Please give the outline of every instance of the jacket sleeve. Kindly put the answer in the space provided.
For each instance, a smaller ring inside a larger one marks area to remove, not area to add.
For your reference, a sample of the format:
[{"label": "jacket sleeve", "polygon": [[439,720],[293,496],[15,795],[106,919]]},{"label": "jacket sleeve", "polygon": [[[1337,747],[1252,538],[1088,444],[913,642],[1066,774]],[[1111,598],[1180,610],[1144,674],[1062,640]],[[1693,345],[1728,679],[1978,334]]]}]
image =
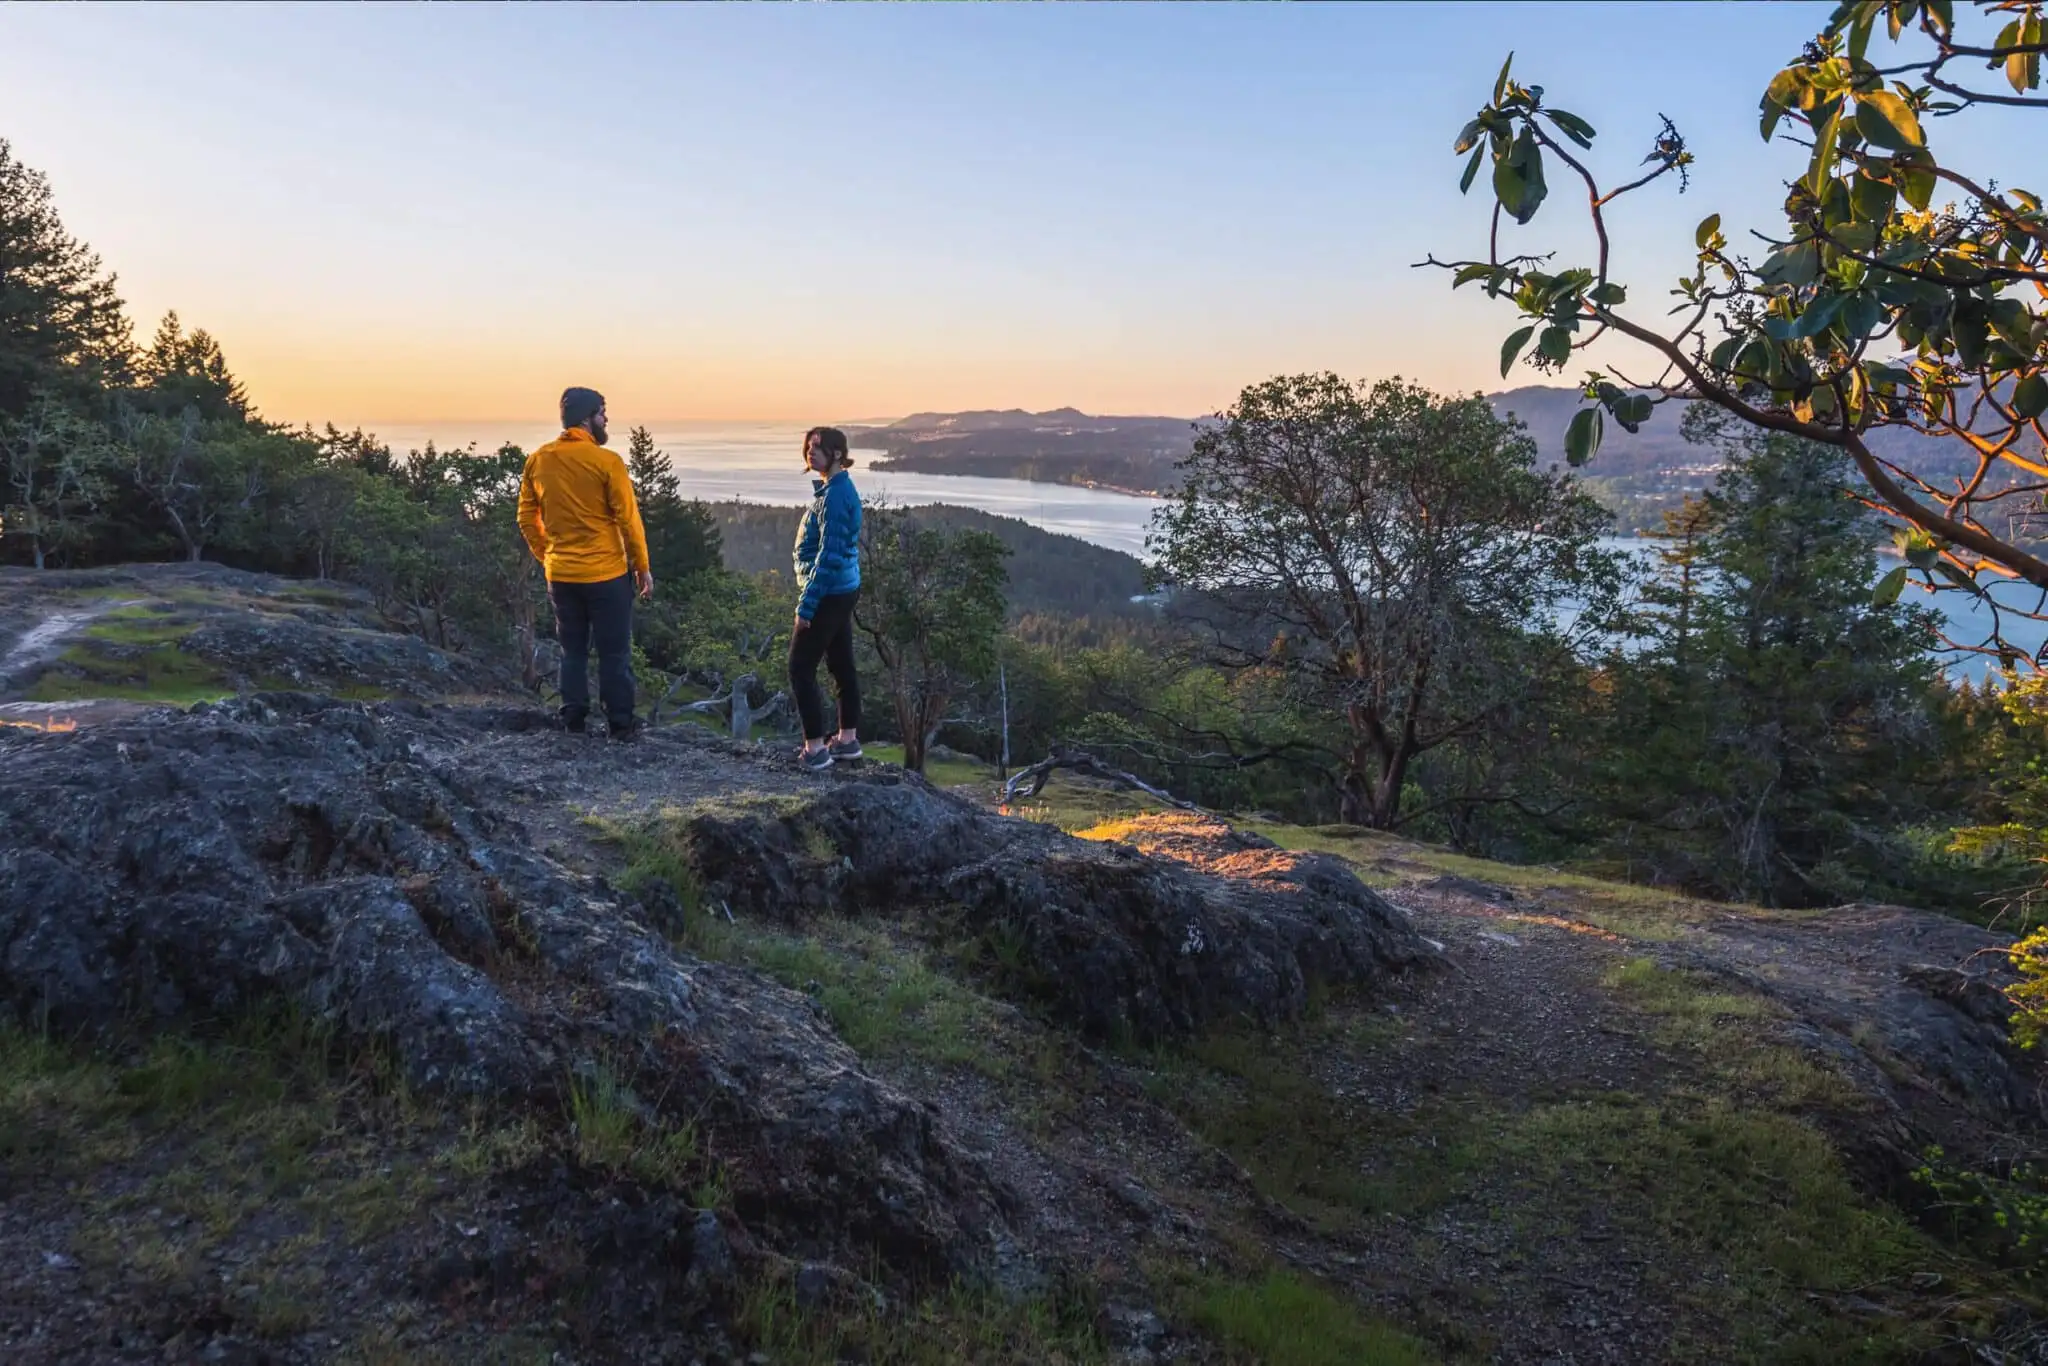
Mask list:
[{"label": "jacket sleeve", "polygon": [[822,526],[812,571],[797,613],[808,621],[813,617],[827,578],[840,578],[843,566],[854,564],[857,551],[859,504],[849,485],[842,480],[828,486],[821,518]]},{"label": "jacket sleeve", "polygon": [[820,518],[815,502],[802,516],[792,558],[795,579],[805,588],[798,605],[798,614],[808,620],[815,607],[816,596],[810,588],[816,580],[819,561],[819,532]]},{"label": "jacket sleeve", "polygon": [[650,568],[649,554],[643,525],[629,474],[623,462],[614,458],[609,478],[611,507],[623,539],[630,569],[635,572],[648,572]]},{"label": "jacket sleeve", "polygon": [[517,522],[522,535],[535,558],[545,564],[548,545],[548,538],[542,518],[538,493],[533,474],[533,460],[529,457],[522,472],[517,511]]}]

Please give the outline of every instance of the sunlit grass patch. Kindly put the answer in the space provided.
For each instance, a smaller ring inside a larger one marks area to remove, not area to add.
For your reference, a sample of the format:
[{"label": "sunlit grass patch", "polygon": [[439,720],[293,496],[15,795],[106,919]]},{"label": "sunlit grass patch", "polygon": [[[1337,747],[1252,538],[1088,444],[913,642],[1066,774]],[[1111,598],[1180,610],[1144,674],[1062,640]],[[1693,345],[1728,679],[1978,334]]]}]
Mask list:
[{"label": "sunlit grass patch", "polygon": [[1230,1351],[1246,1353],[1264,1366],[1426,1366],[1440,1358],[1415,1337],[1369,1317],[1324,1286],[1291,1272],[1275,1270],[1256,1280],[1236,1280],[1213,1276],[1201,1278],[1189,1289],[1185,1300],[1190,1317]]},{"label": "sunlit grass patch", "polygon": [[[936,786],[945,787],[975,785],[993,788],[995,784],[995,768],[970,758],[928,758],[923,775]],[[862,746],[865,756],[878,761],[899,765],[903,763],[904,750],[901,744],[864,742]]]}]

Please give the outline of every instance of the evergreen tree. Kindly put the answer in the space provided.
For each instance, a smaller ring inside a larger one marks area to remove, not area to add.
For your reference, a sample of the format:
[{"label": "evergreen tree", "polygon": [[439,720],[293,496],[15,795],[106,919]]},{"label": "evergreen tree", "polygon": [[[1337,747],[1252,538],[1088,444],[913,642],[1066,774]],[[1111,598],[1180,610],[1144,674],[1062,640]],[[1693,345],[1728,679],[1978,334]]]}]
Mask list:
[{"label": "evergreen tree", "polygon": [[147,389],[150,407],[169,416],[189,408],[195,408],[203,421],[242,420],[252,416],[245,388],[229,370],[218,342],[202,329],[186,333],[175,310],[164,317],[149,347],[138,357],[137,372]]},{"label": "evergreen tree", "polygon": [[112,274],[103,271],[99,257],[62,228],[46,177],[15,159],[8,141],[0,138],[0,417],[24,415],[38,389],[80,405],[95,402],[106,388],[126,381],[132,342],[130,328]]},{"label": "evergreen tree", "polygon": [[1676,514],[1635,656],[1615,662],[1610,764],[1612,847],[1637,864],[1722,895],[1773,904],[1844,900],[1892,883],[1905,856],[1894,832],[1927,814],[1930,786],[1914,773],[1939,741],[1932,615],[1922,609],[1873,600],[1875,521],[1847,492],[1847,459],[1834,449],[1773,434],[1740,432],[1702,406],[1695,437],[1722,445],[1729,467],[1701,507]]},{"label": "evergreen tree", "polygon": [[702,501],[682,498],[679,480],[665,454],[656,447],[651,434],[645,426],[637,426],[630,432],[627,463],[648,541],[650,566],[658,585],[677,584],[696,573],[721,567],[720,530],[709,508]]}]

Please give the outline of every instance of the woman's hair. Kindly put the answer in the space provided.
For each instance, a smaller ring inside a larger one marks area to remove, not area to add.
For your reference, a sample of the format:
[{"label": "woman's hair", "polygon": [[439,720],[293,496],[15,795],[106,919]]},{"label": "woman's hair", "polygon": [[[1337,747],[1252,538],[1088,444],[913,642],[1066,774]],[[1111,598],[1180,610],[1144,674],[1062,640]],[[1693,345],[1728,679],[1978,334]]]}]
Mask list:
[{"label": "woman's hair", "polygon": [[808,429],[801,444],[800,453],[807,468],[809,467],[808,454],[811,438],[818,437],[822,448],[829,457],[833,457],[836,468],[849,468],[855,463],[850,455],[848,440],[843,431],[832,427],[819,426]]}]

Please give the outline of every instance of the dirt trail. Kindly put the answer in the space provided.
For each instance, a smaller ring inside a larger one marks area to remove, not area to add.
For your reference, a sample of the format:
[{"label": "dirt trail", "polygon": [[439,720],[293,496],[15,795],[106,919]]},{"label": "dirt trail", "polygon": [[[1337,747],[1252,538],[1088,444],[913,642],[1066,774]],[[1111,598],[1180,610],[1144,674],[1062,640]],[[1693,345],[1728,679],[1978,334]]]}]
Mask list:
[{"label": "dirt trail", "polygon": [[108,600],[95,601],[79,608],[52,611],[16,638],[0,657],[0,696],[15,685],[15,681],[23,672],[52,658],[66,639],[75,632],[100,617],[118,608],[133,605],[134,600]]}]

